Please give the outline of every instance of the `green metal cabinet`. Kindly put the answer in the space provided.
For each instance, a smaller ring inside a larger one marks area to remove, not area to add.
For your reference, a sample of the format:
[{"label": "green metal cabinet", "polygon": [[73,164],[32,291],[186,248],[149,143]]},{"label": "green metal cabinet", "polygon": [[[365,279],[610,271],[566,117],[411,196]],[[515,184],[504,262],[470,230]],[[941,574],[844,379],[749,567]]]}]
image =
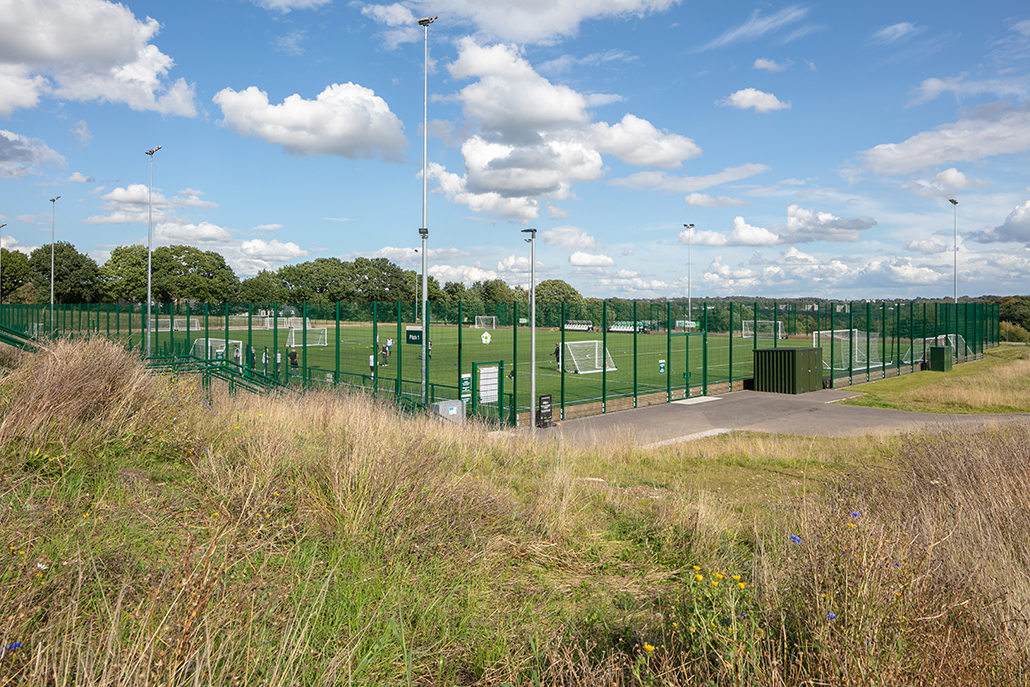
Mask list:
[{"label": "green metal cabinet", "polygon": [[929,369],[932,371],[940,371],[944,372],[951,371],[952,367],[952,348],[949,346],[935,346],[929,348]]},{"label": "green metal cabinet", "polygon": [[783,348],[754,350],[754,390],[759,391],[792,394],[798,394],[821,389],[823,381],[822,347],[813,348]]}]

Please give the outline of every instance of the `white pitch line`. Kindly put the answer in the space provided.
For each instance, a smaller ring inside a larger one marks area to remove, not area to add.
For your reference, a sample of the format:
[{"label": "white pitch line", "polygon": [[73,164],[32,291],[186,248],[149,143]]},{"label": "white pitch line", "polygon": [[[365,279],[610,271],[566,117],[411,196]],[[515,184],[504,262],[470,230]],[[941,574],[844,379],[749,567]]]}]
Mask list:
[{"label": "white pitch line", "polygon": [[734,431],[730,429],[719,428],[666,440],[642,446],[646,449],[651,449],[700,439],[729,433]]},{"label": "white pitch line", "polygon": [[684,405],[693,405],[713,401],[721,400],[722,397],[715,397],[702,396],[684,399],[670,402],[673,404]]}]

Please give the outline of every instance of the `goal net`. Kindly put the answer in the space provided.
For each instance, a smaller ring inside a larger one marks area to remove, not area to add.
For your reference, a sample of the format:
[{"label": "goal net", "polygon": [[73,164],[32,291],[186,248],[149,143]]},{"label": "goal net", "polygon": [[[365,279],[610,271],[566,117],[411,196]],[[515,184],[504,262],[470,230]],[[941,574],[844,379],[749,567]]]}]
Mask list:
[{"label": "goal net", "polygon": [[611,355],[600,340],[567,342],[564,346],[564,353],[561,357],[562,368],[564,372],[583,374],[601,372],[602,370],[613,371],[617,370]]},{"label": "goal net", "polygon": [[304,329],[302,328],[312,329],[312,323],[310,318],[296,317],[273,317],[265,316],[261,318],[255,318],[253,327],[258,329],[263,328],[268,330],[277,329]]},{"label": "goal net", "polygon": [[772,338],[785,339],[787,338],[783,321],[749,320],[742,320],[742,338]]},{"label": "goal net", "polygon": [[287,339],[286,346],[291,347],[306,346],[328,346],[328,328],[311,329],[291,328]]},{"label": "goal net", "polygon": [[968,346],[962,335],[948,334],[934,337],[918,338],[914,340],[902,358],[903,364],[913,364],[929,360],[929,348],[939,346],[948,346],[952,348],[952,361],[969,356],[975,356],[974,350]]},{"label": "goal net", "polygon": [[475,323],[474,328],[479,329],[496,329],[497,325],[497,320],[496,316],[489,316],[477,315],[475,318]]},{"label": "goal net", "polygon": [[200,329],[199,318],[177,318],[173,320],[173,331],[196,331]]},{"label": "goal net", "polygon": [[192,356],[207,360],[230,360],[238,363],[242,359],[243,341],[211,338],[199,338],[194,340],[190,352]]},{"label": "goal net", "polygon": [[841,370],[857,369],[881,365],[881,344],[877,333],[864,332],[857,329],[845,329],[841,330],[820,330],[812,333],[813,347],[821,347],[824,369]]}]

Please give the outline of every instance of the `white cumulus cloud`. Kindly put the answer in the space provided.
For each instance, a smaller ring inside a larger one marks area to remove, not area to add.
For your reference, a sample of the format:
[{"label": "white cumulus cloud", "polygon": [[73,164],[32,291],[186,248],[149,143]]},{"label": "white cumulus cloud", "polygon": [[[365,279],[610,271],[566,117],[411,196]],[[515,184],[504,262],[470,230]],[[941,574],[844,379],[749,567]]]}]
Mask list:
[{"label": "white cumulus cloud", "polygon": [[724,196],[720,196],[714,197],[707,194],[697,193],[692,193],[685,197],[685,201],[688,206],[697,207],[703,207],[715,209],[737,206],[751,206],[751,202],[736,198]]},{"label": "white cumulus cloud", "polygon": [[574,266],[581,267],[599,267],[614,266],[615,262],[611,257],[606,255],[592,254],[581,251],[575,251],[569,258],[569,263]]},{"label": "white cumulus cloud", "polygon": [[99,100],[124,104],[137,111],[153,111],[190,117],[195,117],[194,88],[183,79],[170,81],[168,75],[175,61],[151,43],[161,28],[155,19],[138,20],[125,5],[101,0],[7,0],[0,11],[0,115],[9,115],[14,109],[35,107],[42,96],[83,101]]},{"label": "white cumulus cloud", "polygon": [[44,165],[61,166],[65,161],[62,156],[48,147],[42,140],[31,138],[9,131],[0,129],[0,177],[17,178],[30,174],[37,173],[39,166]]},{"label": "white cumulus cloud", "polygon": [[970,238],[980,243],[1006,242],[1023,243],[1030,248],[1030,200],[1023,205],[1017,207],[1007,216],[1005,222],[999,226],[982,230],[973,234]]},{"label": "white cumulus cloud", "polygon": [[719,105],[730,106],[739,109],[753,109],[757,112],[764,113],[785,109],[790,109],[791,105],[789,101],[785,102],[780,101],[775,95],[752,88],[745,88],[734,93],[722,100],[715,102]]},{"label": "white cumulus cloud", "polygon": [[321,154],[336,155],[349,159],[380,157],[387,160],[398,160],[406,143],[401,122],[384,100],[369,89],[352,83],[330,85],[313,100],[307,100],[296,94],[287,97],[282,104],[271,105],[266,93],[253,86],[239,92],[227,87],[216,94],[212,100],[221,107],[226,124],[242,135],[255,135],[272,144],[281,145],[290,154],[300,156]]},{"label": "white cumulus cloud", "polygon": [[589,98],[566,86],[552,83],[536,72],[517,46],[503,44],[482,46],[469,36],[458,41],[459,55],[447,68],[454,79],[476,79],[448,98],[461,104],[463,113],[476,132],[460,144],[465,169],[460,175],[435,164],[431,172],[445,196],[454,202],[468,205],[471,210],[509,219],[526,220],[538,217],[541,203],[546,204],[552,216],[563,214],[552,203],[572,197],[572,184],[602,179],[605,169],[603,155],[612,155],[632,165],[666,168],[678,167],[682,161],[700,154],[700,149],[689,138],[657,129],[649,122],[627,113],[618,123],[591,122]]},{"label": "white cumulus cloud", "polygon": [[597,241],[584,230],[571,226],[560,226],[553,229],[541,232],[540,237],[546,244],[572,250],[593,251],[597,249]]},{"label": "white cumulus cloud", "polygon": [[420,0],[410,0],[406,2],[387,5],[366,5],[362,10],[365,14],[385,24],[405,10],[418,16],[437,15],[450,26],[471,27],[482,39],[521,43],[551,43],[576,34],[581,23],[589,19],[641,17],[647,14],[664,11],[678,4],[681,0],[552,0],[545,2],[527,2],[523,0]]},{"label": "white cumulus cloud", "polygon": [[764,70],[775,73],[784,71],[792,65],[793,65],[793,61],[786,59],[781,64],[766,58],[757,58],[753,64],[752,69],[757,69]]},{"label": "white cumulus cloud", "polygon": [[964,162],[977,160],[996,155],[1021,152],[1030,149],[1030,102],[1016,107],[1004,101],[979,108],[968,117],[953,123],[944,124],[931,131],[919,133],[900,143],[881,144],[859,154],[864,167],[876,175],[883,176],[912,173],[948,162]]}]

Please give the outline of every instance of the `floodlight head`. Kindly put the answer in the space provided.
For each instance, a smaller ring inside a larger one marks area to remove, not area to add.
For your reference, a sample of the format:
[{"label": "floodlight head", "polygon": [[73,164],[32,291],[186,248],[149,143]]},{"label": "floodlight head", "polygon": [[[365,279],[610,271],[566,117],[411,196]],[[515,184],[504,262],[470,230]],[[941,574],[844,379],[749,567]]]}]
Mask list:
[{"label": "floodlight head", "polygon": [[423,18],[418,20],[418,24],[421,26],[426,27],[433,22],[439,17],[435,15],[434,16]]},{"label": "floodlight head", "polygon": [[958,202],[957,200],[953,199],[949,199],[949,202],[954,205],[957,206]]},{"label": "floodlight head", "polygon": [[157,146],[145,152],[145,154],[151,156],[162,148],[162,146]]},{"label": "floodlight head", "polygon": [[61,196],[57,196],[51,199],[50,198],[50,202],[55,203],[56,201],[57,200],[61,198]]},{"label": "floodlight head", "polygon": [[424,227],[422,227],[418,229],[420,236],[424,237],[428,237],[428,228]]},{"label": "floodlight head", "polygon": [[1,224],[0,225],[0,229],[7,226],[7,224],[5,223]]},{"label": "floodlight head", "polygon": [[522,233],[530,233],[532,234],[532,238],[535,238],[535,235],[537,231],[537,229],[533,228],[527,228],[529,229],[524,229],[523,228]]},{"label": "floodlight head", "polygon": [[684,224],[683,226],[688,229],[692,229],[694,228],[694,224],[690,223],[692,224]]}]

